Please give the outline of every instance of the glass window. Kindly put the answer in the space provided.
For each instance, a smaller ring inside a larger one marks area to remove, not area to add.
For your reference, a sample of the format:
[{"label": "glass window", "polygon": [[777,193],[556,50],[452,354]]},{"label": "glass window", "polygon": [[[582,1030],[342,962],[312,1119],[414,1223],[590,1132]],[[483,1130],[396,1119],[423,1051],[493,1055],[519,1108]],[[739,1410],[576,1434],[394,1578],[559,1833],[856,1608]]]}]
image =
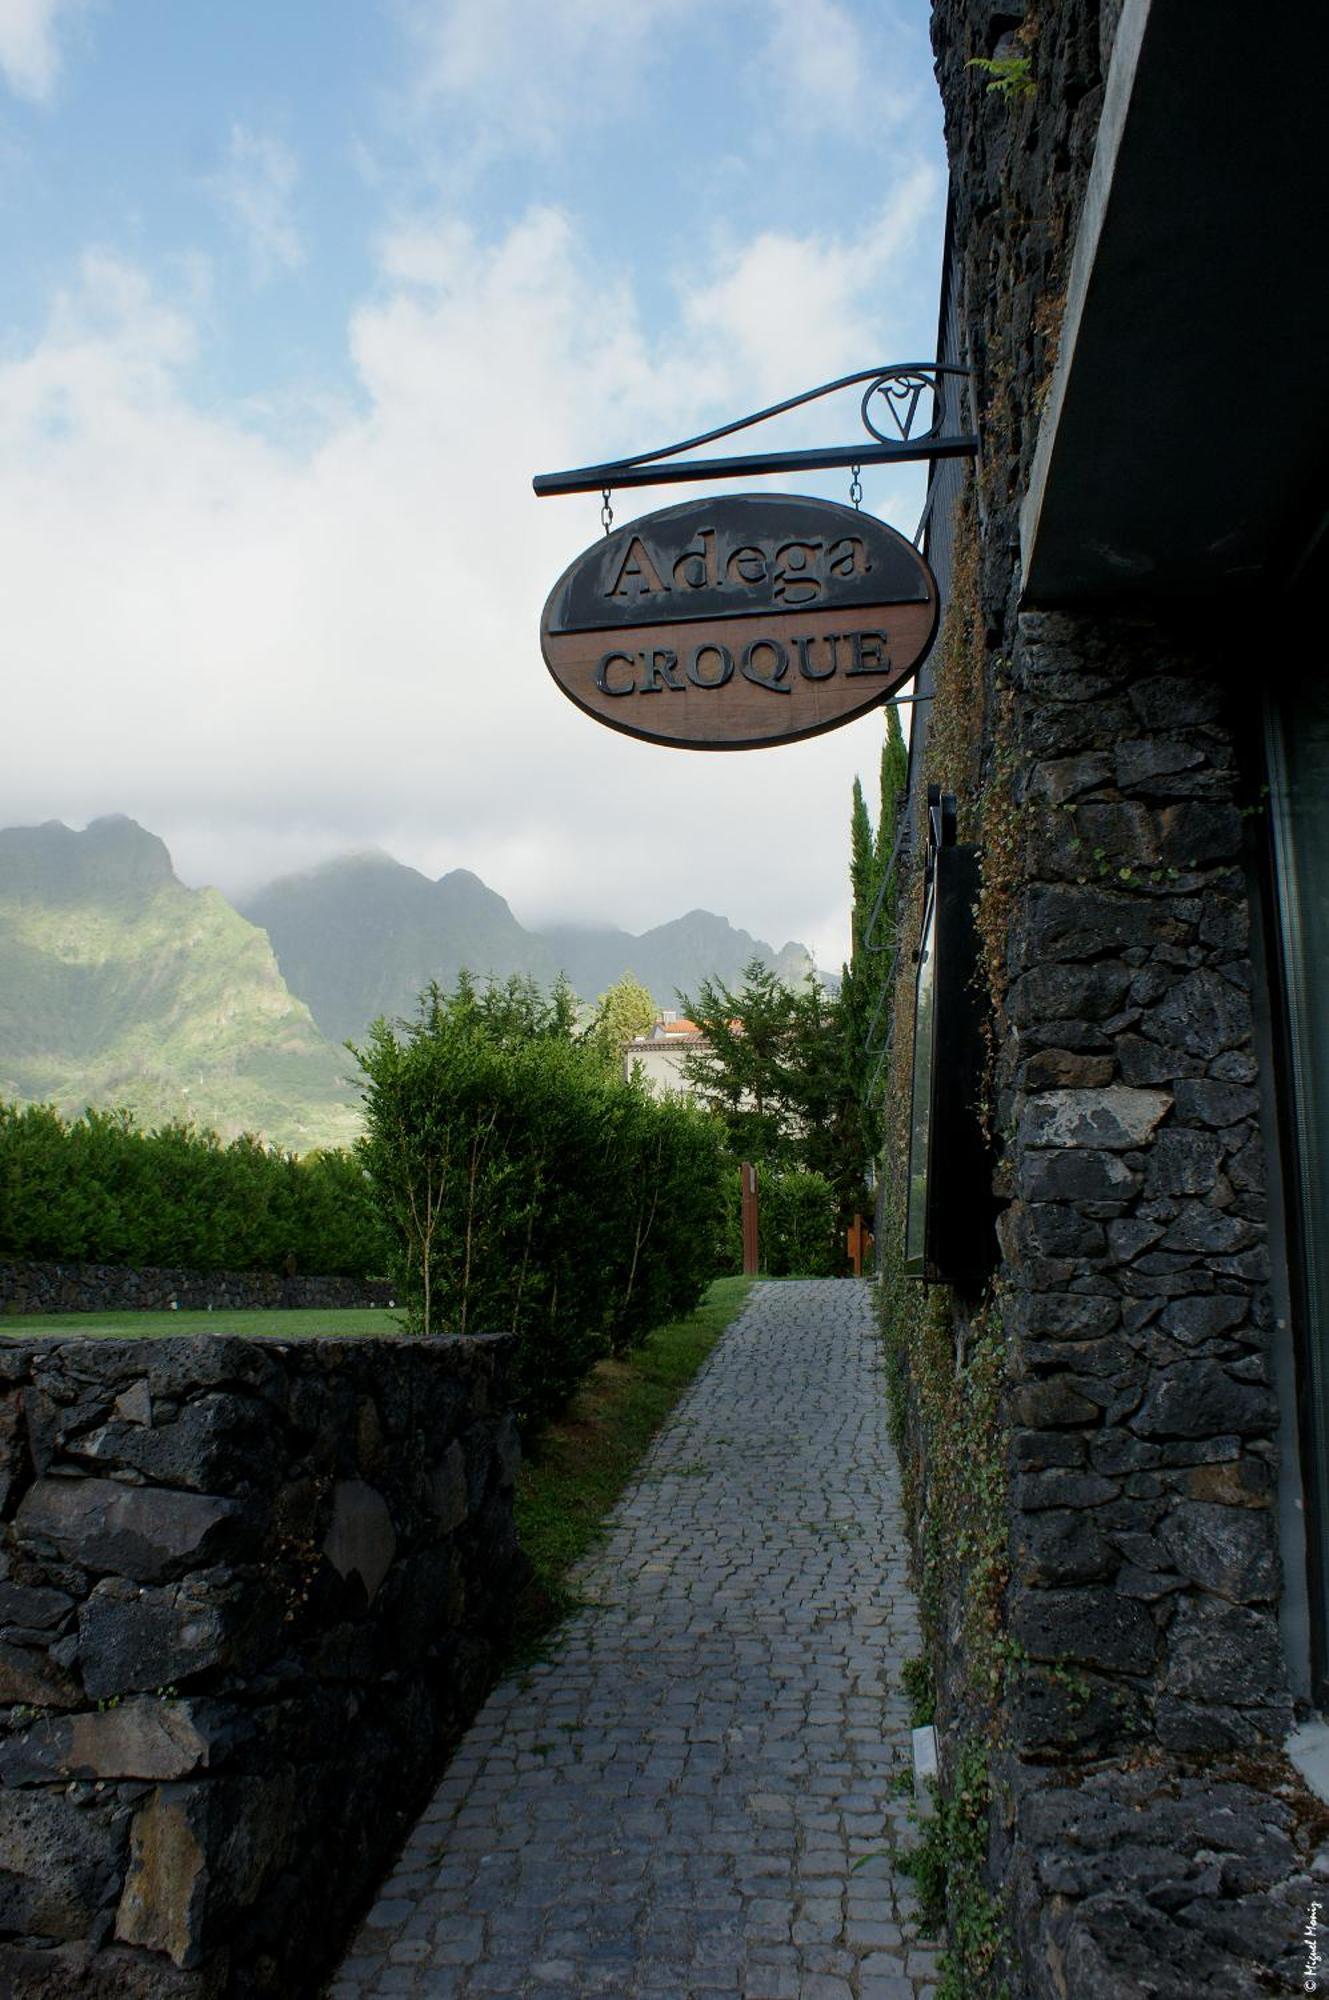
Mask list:
[{"label": "glass window", "polygon": [[912,1275],[925,1275],[927,1201],[935,1042],[936,932],[935,876],[921,938],[916,988],[905,1261],[906,1272]]},{"label": "glass window", "polygon": [[1293,1136],[1289,1197],[1292,1244],[1300,1307],[1301,1393],[1306,1478],[1312,1503],[1308,1521],[1313,1596],[1320,1608],[1319,1666],[1323,1677],[1329,1638],[1324,1622],[1329,1600],[1329,746],[1329,682],[1323,679],[1281,692],[1272,711],[1270,735],[1270,785],[1286,1027],[1283,1079]]}]

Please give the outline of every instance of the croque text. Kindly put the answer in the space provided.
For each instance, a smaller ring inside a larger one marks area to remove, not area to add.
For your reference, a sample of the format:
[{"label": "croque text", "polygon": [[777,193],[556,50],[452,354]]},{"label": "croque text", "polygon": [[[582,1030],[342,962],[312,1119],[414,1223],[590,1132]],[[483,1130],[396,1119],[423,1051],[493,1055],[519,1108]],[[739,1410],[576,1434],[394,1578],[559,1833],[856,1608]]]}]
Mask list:
[{"label": "croque text", "polygon": [[776,695],[790,695],[793,674],[813,682],[829,680],[841,673],[847,677],[888,675],[892,671],[887,631],[873,629],[791,637],[789,645],[773,637],[756,637],[740,647],[707,640],[681,654],[669,648],[650,647],[634,651],[612,650],[600,656],[594,682],[602,694],[613,697],[684,690],[688,685],[700,689],[717,689],[733,681],[735,674]]}]

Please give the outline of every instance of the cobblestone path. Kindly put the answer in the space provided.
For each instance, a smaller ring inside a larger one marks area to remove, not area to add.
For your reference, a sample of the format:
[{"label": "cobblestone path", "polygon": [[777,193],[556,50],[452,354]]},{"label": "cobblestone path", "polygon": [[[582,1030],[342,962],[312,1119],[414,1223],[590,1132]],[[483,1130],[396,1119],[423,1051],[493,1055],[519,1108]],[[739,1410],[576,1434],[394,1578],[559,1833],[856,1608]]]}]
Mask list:
[{"label": "cobblestone path", "polygon": [[585,1994],[682,2000],[914,2000],[934,1985],[934,1957],[918,1937],[911,1885],[880,1850],[914,1838],[900,1784],[912,1765],[899,1665],[920,1649],[916,1610],[907,1578],[898,1473],[885,1428],[883,1380],[867,1285],[847,1280],[759,1285],[656,1443],[578,1584],[590,1604],[559,1632],[551,1660],[498,1686],[471,1729],[330,1988],[331,2000],[392,1994],[564,2000]]}]

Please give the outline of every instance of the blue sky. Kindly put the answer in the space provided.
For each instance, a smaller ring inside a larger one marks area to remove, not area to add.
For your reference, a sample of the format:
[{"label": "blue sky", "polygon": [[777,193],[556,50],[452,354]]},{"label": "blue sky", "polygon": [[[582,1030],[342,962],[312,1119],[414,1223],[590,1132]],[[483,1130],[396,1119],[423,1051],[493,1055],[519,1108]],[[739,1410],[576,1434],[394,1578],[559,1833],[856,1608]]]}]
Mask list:
[{"label": "blue sky", "polygon": [[[640,929],[700,903],[775,941],[802,936],[830,963],[843,953],[848,785],[876,768],[878,718],[801,746],[720,760],[652,749],[598,729],[561,700],[541,667],[536,628],[546,588],[597,526],[594,500],[533,501],[532,472],[655,445],[853,368],[932,353],[945,172],[923,0],[892,6],[839,0],[332,0],[0,0],[0,583],[12,666],[0,766],[8,822],[126,810],[167,837],[183,875],[234,890],[349,848],[377,844],[431,873],[469,865],[509,898],[521,919],[594,918]],[[922,482],[911,471],[868,478],[867,504],[912,533]],[[790,422],[790,439],[853,438],[854,408]],[[671,488],[620,503],[622,515],[684,497]],[[828,475],[810,488],[843,498],[844,479]]]}]

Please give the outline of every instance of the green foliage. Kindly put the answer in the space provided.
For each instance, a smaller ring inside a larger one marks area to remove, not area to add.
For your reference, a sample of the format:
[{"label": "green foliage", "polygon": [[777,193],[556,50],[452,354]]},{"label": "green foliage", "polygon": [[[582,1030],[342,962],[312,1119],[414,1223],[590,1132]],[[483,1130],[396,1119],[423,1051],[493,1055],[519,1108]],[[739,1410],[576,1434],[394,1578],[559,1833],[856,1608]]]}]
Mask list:
[{"label": "green foliage", "polygon": [[[759,1262],[761,1274],[774,1278],[838,1276],[843,1270],[843,1244],[834,1192],[824,1177],[797,1169],[784,1171],[757,1162],[759,1206]],[[731,1165],[725,1179],[722,1226],[717,1247],[717,1271],[735,1273],[742,1266],[741,1192],[739,1171]]]},{"label": "green foliage", "polygon": [[935,1695],[930,1664],[924,1655],[904,1660],[900,1674],[901,1685],[909,1704],[909,1719],[911,1728],[921,1728],[931,1725],[935,1719]]},{"label": "green foliage", "polygon": [[298,1159],[246,1134],[226,1145],[213,1133],[175,1124],[142,1132],[128,1111],[90,1112],[68,1123],[50,1106],[20,1106],[0,1102],[0,1256],[212,1271],[282,1270],[291,1258],[304,1273],[367,1275],[385,1269],[386,1251],[363,1171],[351,1154],[327,1150]]},{"label": "green foliage", "polygon": [[[897,1858],[902,1871],[912,1875],[918,1889],[922,1926],[934,1935],[945,1929],[948,1941],[941,1958],[936,2000],[971,2000],[975,1994],[993,1994],[993,1979],[1004,1938],[1000,1905],[984,1884],[991,1792],[986,1746],[981,1738],[971,1737],[960,1748],[949,1788],[935,1788],[936,1811],[926,1823],[921,1845]],[[993,2000],[1003,2000],[1005,1985],[996,1990]]]},{"label": "green foliage", "polygon": [[972,58],[965,64],[966,68],[976,70],[988,77],[987,90],[989,94],[996,93],[1009,103],[1035,94],[1036,86],[1031,73],[1031,57],[1012,57],[1000,58]]},{"label": "green foliage", "polygon": [[267,936],[238,915],[214,889],[192,890],[175,881],[162,843],[127,821],[102,821],[77,836],[57,826],[0,832],[0,1096],[26,1103],[51,1103],[69,1118],[91,1105],[129,1108],[144,1129],[175,1124],[214,1128],[228,1139],[248,1130],[295,1151],[352,1143],[358,1125],[346,1062],[283,983]]},{"label": "green foliage", "polygon": [[843,1261],[834,1190],[825,1178],[819,1174],[793,1170],[784,1173],[759,1169],[759,1236],[761,1269],[771,1277],[821,1277],[838,1275]]},{"label": "green foliage", "polygon": [[470,1333],[512,1331],[519,1336],[519,1400],[525,1418],[538,1420],[560,1405],[598,1357],[636,1345],[654,1325],[694,1308],[714,1270],[724,1170],[721,1132],[703,1112],[681,1100],[655,1101],[642,1087],[607,1074],[599,1052],[574,1039],[571,997],[562,988],[548,1001],[519,979],[482,996],[465,980],[448,996],[431,987],[416,1022],[396,1028],[377,1021],[357,1057],[363,1070],[366,1136],[358,1151],[394,1249],[394,1270],[413,1330]]},{"label": "green foliage", "polygon": [[[921,865],[916,857],[901,897],[890,1053],[883,1074],[883,1224],[878,1253],[891,1433],[900,1455],[929,1647],[947,1654],[947,1734],[961,1742],[948,1789],[913,1861],[931,1926],[949,1928],[939,1995],[950,2000],[981,1993],[999,2000],[998,1963],[1004,1947],[1003,1906],[986,1886],[988,1833],[993,1814],[987,1743],[999,1726],[1000,1703],[1017,1654],[1003,1625],[1009,1513],[1006,1489],[1009,1437],[1003,1410],[1007,1363],[999,1303],[990,1296],[977,1313],[962,1313],[946,1286],[923,1286],[903,1274],[913,1027],[912,959],[921,922]],[[997,991],[1010,907],[1011,862],[1018,843],[1009,780],[999,757],[986,770],[980,753],[985,715],[992,730],[986,674],[986,638],[978,591],[978,549],[971,506],[958,512],[951,594],[939,646],[923,782],[937,782],[959,800],[961,836],[980,840],[985,852],[980,924],[988,983]]]},{"label": "green foliage", "polygon": [[599,1055],[608,1073],[616,1077],[621,1073],[624,1050],[628,1043],[645,1035],[655,1021],[656,1009],[651,993],[629,971],[599,998],[594,1016],[585,1034],[586,1044]]},{"label": "green foliage", "polygon": [[892,1434],[902,1457],[908,1510],[918,1543],[922,1610],[930,1633],[953,1629],[963,1642],[965,1675],[974,1694],[987,1703],[1000,1696],[1009,1658],[1002,1639],[1002,1597],[1007,1576],[1007,1435],[1000,1412],[1005,1369],[1003,1343],[997,1314],[980,1314],[971,1324],[964,1363],[957,1366],[955,1333],[949,1296],[943,1287],[925,1288],[901,1275],[894,1229],[887,1244],[881,1301]]},{"label": "green foliage", "polygon": [[720,979],[704,980],[695,997],[680,996],[680,1005],[704,1036],[704,1047],[686,1054],[683,1067],[688,1085],[724,1123],[733,1159],[792,1164],[797,1156],[798,1087],[795,1050],[797,994],[756,956],[746,964],[742,988],[732,989]]},{"label": "green foliage", "polygon": [[843,1006],[811,978],[797,988],[786,985],[756,957],[745,967],[743,987],[734,990],[717,980],[704,981],[695,998],[681,998],[684,1009],[705,1036],[704,1047],[686,1054],[683,1070],[691,1087],[723,1122],[733,1160],[758,1162],[766,1176],[794,1173],[819,1177],[832,1191],[836,1233],[842,1233],[850,1217],[866,1205],[864,1183],[869,1154],[846,1032],[848,1016]]},{"label": "green foliage", "polygon": [[18,1339],[73,1333],[84,1339],[127,1340],[165,1338],[191,1334],[234,1335],[249,1339],[269,1338],[279,1340],[372,1336],[385,1339],[401,1333],[401,1321],[391,1308],[267,1308],[239,1309],[220,1307],[214,1309],[144,1310],[134,1308],[52,1314],[10,1314],[7,1310],[0,1319],[0,1336]]},{"label": "green foliage", "polygon": [[889,709],[881,754],[877,824],[874,832],[860,783],[855,779],[851,820],[850,876],[853,899],[851,926],[851,961],[843,968],[840,1001],[845,1069],[845,1093],[863,1157],[873,1160],[881,1146],[882,1132],[879,1103],[873,1088],[876,1060],[871,1051],[882,1046],[889,1018],[887,997],[895,970],[894,925],[898,870],[893,863],[900,814],[907,784],[908,760],[896,709]]},{"label": "green foliage", "polygon": [[502,982],[492,981],[481,991],[468,971],[462,971],[450,996],[444,994],[437,981],[430,982],[421,998],[421,1015],[436,1030],[448,1019],[474,1024],[488,1039],[504,1047],[521,1047],[533,1042],[567,1043],[573,1033],[578,1005],[569,983],[560,975],[547,993],[532,976],[515,973]]}]

